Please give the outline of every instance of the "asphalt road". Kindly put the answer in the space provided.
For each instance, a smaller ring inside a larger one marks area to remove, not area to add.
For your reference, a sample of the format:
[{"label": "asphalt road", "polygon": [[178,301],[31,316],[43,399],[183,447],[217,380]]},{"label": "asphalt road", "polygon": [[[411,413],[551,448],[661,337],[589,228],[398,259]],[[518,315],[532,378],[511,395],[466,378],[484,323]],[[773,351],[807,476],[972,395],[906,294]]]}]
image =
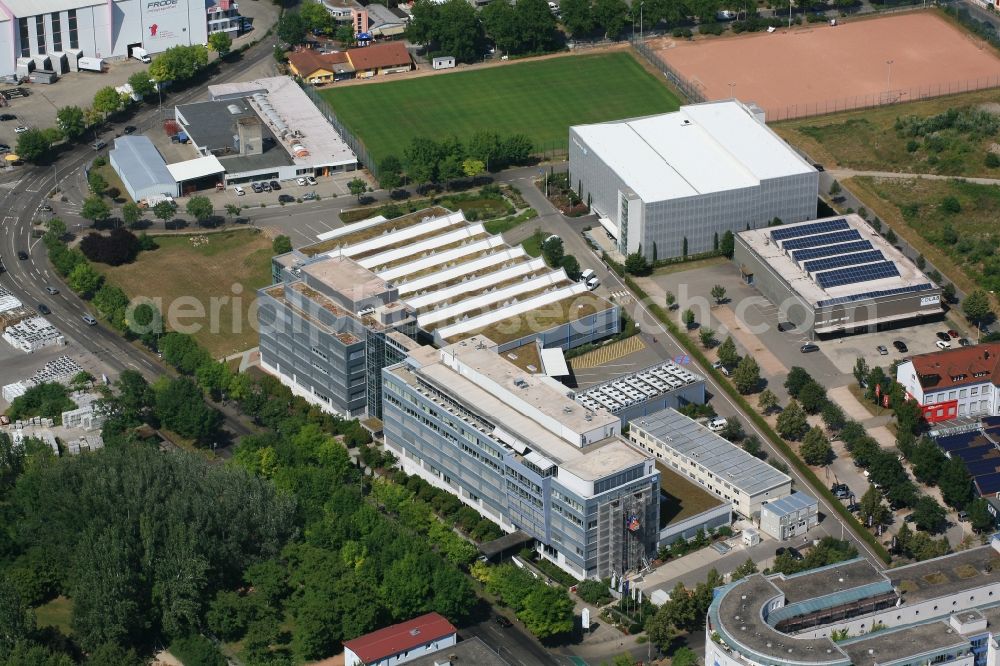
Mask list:
[{"label": "asphalt road", "polygon": [[483,641],[488,647],[513,666],[554,666],[562,663],[532,637],[517,623],[505,628],[496,624],[491,616],[458,631],[461,638],[476,637]]},{"label": "asphalt road", "polygon": [[[130,368],[139,371],[150,381],[170,372],[155,357],[133,345],[102,323],[87,325],[82,318],[91,311],[85,302],[72,292],[55,273],[48,260],[45,246],[40,239],[31,237],[32,224],[43,202],[56,183],[70,181],[93,160],[95,153],[88,145],[80,145],[61,156],[55,167],[33,167],[22,169],[18,182],[4,184],[0,190],[0,211],[4,212],[0,224],[0,253],[6,272],[0,274],[0,285],[10,291],[25,304],[34,307],[44,302],[52,311],[47,319],[82,348],[96,356],[115,374]],[[272,56],[273,43],[267,41],[255,45],[246,51],[241,62],[227,65],[211,82],[220,83],[241,78],[245,70]],[[251,434],[253,430],[231,413],[224,412],[226,429],[235,437]],[[204,95],[201,85],[169,97],[170,105],[189,102]],[[148,108],[126,121],[130,124],[151,123],[158,117],[158,109]],[[54,296],[46,293],[45,286],[54,286],[61,292]],[[20,251],[29,253],[24,261],[17,258]]]}]

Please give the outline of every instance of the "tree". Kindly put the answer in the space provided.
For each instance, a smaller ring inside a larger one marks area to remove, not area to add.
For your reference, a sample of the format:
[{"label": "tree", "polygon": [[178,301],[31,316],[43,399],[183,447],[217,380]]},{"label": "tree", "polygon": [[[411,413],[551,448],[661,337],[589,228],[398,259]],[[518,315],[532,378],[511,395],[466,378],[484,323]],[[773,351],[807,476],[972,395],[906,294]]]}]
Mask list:
[{"label": "tree", "polygon": [[827,402],[827,395],[824,387],[814,380],[811,380],[803,386],[798,395],[798,399],[808,414],[817,414],[824,406]]},{"label": "tree", "polygon": [[938,485],[941,491],[942,498],[946,504],[961,511],[973,498],[973,490],[972,483],[963,461],[957,457],[948,458],[943,465],[939,476]]},{"label": "tree", "polygon": [[733,257],[735,249],[735,240],[733,232],[729,230],[726,230],[723,235],[720,244],[719,250],[722,255],[730,259]]},{"label": "tree", "polygon": [[407,36],[413,42],[428,45],[428,51],[434,53],[446,53],[452,55],[460,62],[475,62],[482,52],[483,36],[483,27],[475,8],[463,0],[448,0],[441,4],[434,4],[426,0],[418,0],[412,7],[412,19],[407,29]]},{"label": "tree", "polygon": [[46,233],[44,239],[47,245],[52,241],[59,241],[67,234],[67,225],[59,218],[54,217],[46,222]]},{"label": "tree", "polygon": [[108,235],[92,232],[81,240],[80,249],[89,260],[114,266],[132,262],[141,250],[138,238],[125,228],[116,228]]},{"label": "tree", "polygon": [[564,247],[562,238],[551,236],[544,241],[541,247],[543,258],[550,267],[554,267],[559,266],[564,254]]},{"label": "tree", "polygon": [[308,29],[317,34],[322,34],[328,32],[332,26],[333,21],[331,15],[321,2],[310,0],[300,6],[299,12]]},{"label": "tree", "polygon": [[667,290],[665,294],[665,304],[668,310],[673,310],[676,302],[676,298],[672,291]]},{"label": "tree", "polygon": [[962,304],[963,312],[969,321],[974,324],[978,325],[991,318],[993,313],[989,298],[985,291],[981,289],[976,289],[963,300]]},{"label": "tree", "polygon": [[202,391],[194,381],[187,377],[179,377],[164,382],[156,387],[156,410],[166,428],[186,437],[193,439],[203,444],[210,444],[216,435],[221,424],[221,415],[205,403]]},{"label": "tree", "polygon": [[71,140],[75,140],[81,136],[86,130],[86,125],[83,111],[79,106],[73,105],[59,108],[56,115],[57,119],[57,125],[67,138]]},{"label": "tree", "polygon": [[591,12],[591,4],[590,0],[562,0],[560,7],[563,25],[573,37],[579,37],[590,32],[594,28],[593,18]]},{"label": "tree", "polygon": [[438,163],[442,159],[443,153],[441,146],[433,140],[421,137],[415,137],[404,151],[408,176],[416,183],[423,183],[436,182],[438,178]]},{"label": "tree", "polygon": [[730,442],[738,442],[743,440],[746,435],[741,423],[738,419],[732,418],[727,420],[726,424],[718,434]]},{"label": "tree", "polygon": [[232,47],[232,38],[225,32],[217,32],[208,36],[208,45],[212,50],[216,51],[221,58],[226,58]]},{"label": "tree", "polygon": [[695,315],[692,309],[688,308],[682,314],[682,320],[688,330],[693,328],[695,324]]},{"label": "tree", "polygon": [[214,208],[210,200],[204,196],[192,196],[188,201],[186,205],[186,211],[195,218],[201,225],[214,215]]},{"label": "tree", "polygon": [[702,327],[699,331],[700,341],[705,348],[710,348],[714,344],[715,340],[716,331],[709,327]]},{"label": "tree", "polygon": [[154,216],[166,223],[174,218],[176,213],[176,207],[172,202],[164,200],[157,203],[153,208]]},{"label": "tree", "polygon": [[379,181],[382,188],[393,190],[402,184],[402,164],[397,156],[392,155],[388,155],[379,162],[378,173]]},{"label": "tree", "polygon": [[831,185],[828,191],[831,196],[836,196],[841,193],[842,189],[838,181],[834,180]]},{"label": "tree", "polygon": [[299,12],[285,12],[278,21],[276,31],[279,39],[290,46],[294,46],[303,43],[305,40],[307,28],[307,22]]},{"label": "tree", "polygon": [[96,223],[106,221],[110,216],[111,210],[109,206],[100,196],[95,194],[86,198],[81,209],[80,215],[86,219]]},{"label": "tree", "polygon": [[44,159],[48,154],[52,144],[47,135],[41,130],[32,128],[27,131],[22,133],[18,137],[16,147],[16,152],[20,157],[28,162],[37,163]]},{"label": "tree", "polygon": [[830,463],[833,457],[833,451],[829,441],[825,435],[822,429],[817,426],[812,428],[806,433],[800,446],[800,452],[804,461],[809,465],[818,466],[824,466]]},{"label": "tree", "polygon": [[779,434],[785,439],[796,440],[803,436],[809,428],[805,413],[797,401],[792,400],[786,408],[785,408],[778,417],[776,423],[776,428]]},{"label": "tree", "polygon": [[560,265],[565,271],[567,275],[570,279],[575,281],[580,279],[581,273],[580,264],[574,255],[564,255],[560,261]]},{"label": "tree", "polygon": [[921,437],[912,448],[909,458],[912,465],[913,474],[917,480],[928,485],[936,485],[947,460],[943,452],[934,440],[928,437]]},{"label": "tree", "polygon": [[133,202],[127,202],[122,207],[122,217],[126,225],[131,228],[134,228],[142,218],[142,212],[139,206]]},{"label": "tree", "polygon": [[156,87],[151,80],[148,70],[142,70],[129,75],[128,82],[132,88],[133,92],[141,98],[147,97],[156,92]]},{"label": "tree", "polygon": [[789,371],[785,381],[784,386],[791,396],[797,398],[800,392],[805,385],[813,380],[807,371],[798,366],[793,366]]},{"label": "tree", "polygon": [[612,39],[619,37],[623,31],[628,21],[629,7],[623,0],[594,0],[591,12],[593,17],[594,24],[603,31],[605,37]]},{"label": "tree", "polygon": [[865,384],[870,371],[869,365],[864,357],[859,356],[857,359],[853,369],[853,374],[860,387],[864,387]]},{"label": "tree", "polygon": [[758,388],[761,379],[759,366],[756,360],[752,356],[748,355],[741,359],[733,374],[733,381],[738,391],[742,394],[748,394],[753,392]]},{"label": "tree", "polygon": [[117,111],[122,107],[122,98],[120,93],[111,86],[106,86],[97,90],[93,99],[93,108],[102,114],[106,121],[108,115]]},{"label": "tree", "polygon": [[275,255],[285,254],[292,251],[292,244],[288,235],[277,235],[272,242],[272,250]]},{"label": "tree", "polygon": [[915,524],[918,529],[932,533],[939,532],[944,523],[946,516],[945,510],[936,500],[931,497],[924,495],[917,500],[913,513],[914,520]]},{"label": "tree", "polygon": [[627,255],[624,266],[626,271],[631,274],[641,276],[648,275],[651,271],[651,267],[649,263],[641,252],[635,252]]},{"label": "tree", "polygon": [[758,396],[758,407],[762,414],[767,414],[778,407],[778,399],[775,393],[769,389],[765,388]]},{"label": "tree", "polygon": [[98,196],[103,196],[108,188],[108,184],[106,180],[98,170],[92,170],[88,175],[88,185],[92,193]]},{"label": "tree", "polygon": [[519,51],[523,53],[540,53],[551,50],[555,47],[557,40],[557,28],[556,19],[545,0],[520,0],[514,5],[515,12]]},{"label": "tree", "polygon": [[227,203],[225,206],[226,215],[234,222],[238,219],[242,211],[242,209],[239,205],[231,203]]},{"label": "tree", "polygon": [[967,505],[966,510],[969,520],[974,530],[979,533],[994,530],[996,526],[996,520],[990,512],[988,508],[988,503],[984,498],[977,498]]},{"label": "tree", "polygon": [[844,426],[846,422],[846,417],[842,409],[834,402],[827,400],[823,406],[821,411],[821,415],[824,423],[831,432],[836,433],[840,431]]},{"label": "tree", "polygon": [[348,23],[338,25],[334,34],[334,39],[346,48],[350,48],[356,46],[356,35],[354,26]]},{"label": "tree", "polygon": [[752,558],[748,558],[747,560],[733,571],[731,575],[731,581],[736,581],[758,572],[758,568]]},{"label": "tree", "polygon": [[710,294],[717,304],[720,304],[724,302],[726,298],[726,289],[721,285],[714,285],[711,290]]},{"label": "tree", "polygon": [[518,615],[528,630],[538,638],[543,639],[562,634],[567,634],[573,630],[574,625],[573,602],[564,588],[542,585],[537,587],[523,600],[523,609]]},{"label": "tree", "polygon": [[723,343],[719,346],[718,353],[719,361],[728,368],[736,366],[740,359],[734,342],[731,336],[727,336]]},{"label": "tree", "polygon": [[[671,666],[697,666],[698,662],[698,656],[692,649],[686,646],[681,646],[674,651],[670,662]],[[756,573],[756,567],[754,567],[754,571],[750,573]]]},{"label": "tree", "polygon": [[514,6],[506,0],[502,0],[498,2],[492,2],[481,10],[480,15],[484,30],[488,37],[492,40],[499,51],[509,53],[522,53],[522,43],[519,33],[518,13]]},{"label": "tree", "polygon": [[882,501],[881,493],[871,484],[860,500],[860,515],[865,522],[871,525],[877,525],[885,523],[888,512]]},{"label": "tree", "polygon": [[462,170],[465,176],[470,178],[474,178],[485,172],[485,165],[483,161],[472,158],[466,158],[462,164]]},{"label": "tree", "polygon": [[352,195],[355,195],[360,203],[361,195],[367,191],[367,183],[362,179],[357,177],[348,182],[348,188]]},{"label": "tree", "polygon": [[84,296],[88,296],[96,292],[103,281],[103,277],[88,263],[84,262],[76,265],[68,276],[67,280],[70,287],[73,291]]},{"label": "tree", "polygon": [[743,440],[741,445],[744,451],[755,457],[763,459],[767,457],[759,438],[755,435],[751,435]]}]

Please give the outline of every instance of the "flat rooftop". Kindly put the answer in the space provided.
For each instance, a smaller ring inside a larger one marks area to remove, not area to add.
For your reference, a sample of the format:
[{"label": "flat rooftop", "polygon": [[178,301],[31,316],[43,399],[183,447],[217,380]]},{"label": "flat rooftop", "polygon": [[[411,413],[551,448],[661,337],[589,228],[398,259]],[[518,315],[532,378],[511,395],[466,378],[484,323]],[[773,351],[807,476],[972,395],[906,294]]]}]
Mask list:
[{"label": "flat rooftop", "polygon": [[460,641],[456,645],[445,648],[433,653],[407,661],[412,666],[439,666],[446,664],[459,666],[467,664],[474,664],[478,666],[509,666],[509,662],[504,659],[477,637],[471,637]]},{"label": "flat rooftop", "polygon": [[885,630],[840,642],[839,646],[850,658],[853,666],[875,666],[875,664],[885,664],[904,659],[911,659],[923,654],[933,653],[953,648],[957,649],[969,645],[969,640],[954,630],[946,619],[894,630]]},{"label": "flat rooftop", "polygon": [[867,560],[857,559],[785,577],[779,576],[771,578],[771,582],[784,593],[787,604],[825,596],[847,590],[885,581],[886,576],[874,568]]},{"label": "flat rooftop", "polygon": [[652,365],[635,373],[620,377],[595,385],[577,393],[575,397],[576,401],[592,410],[605,409],[611,413],[616,414],[636,404],[657,398],[688,386],[704,381],[704,377],[670,361]]},{"label": "flat rooftop", "polygon": [[295,164],[303,166],[331,166],[356,163],[357,158],[355,154],[304,91],[289,76],[277,76],[243,82],[211,85],[207,88],[211,99],[225,98],[228,102],[241,94],[292,158]]},{"label": "flat rooftop", "polygon": [[892,569],[886,572],[893,585],[902,592],[904,603],[911,604],[948,595],[968,589],[996,583],[1000,580],[1000,554],[990,545],[986,545],[918,563]]},{"label": "flat rooftop", "polygon": [[341,257],[325,257],[321,260],[305,264],[302,268],[302,273],[354,301],[359,301],[385,293],[390,289],[389,285],[375,274],[347,258]]},{"label": "flat rooftop", "polygon": [[658,459],[656,463],[656,467],[660,474],[660,485],[662,493],[660,504],[660,528],[682,521],[689,517],[697,515],[724,503],[722,499],[680,474],[662,461]]},{"label": "flat rooftop", "polygon": [[646,203],[759,186],[762,181],[801,174],[816,174],[815,169],[756,117],[749,108],[734,99],[684,106],[672,113],[605,123],[575,126],[571,128],[595,154],[620,176],[628,187]]},{"label": "flat rooftop", "polygon": [[720,478],[752,496],[783,484],[790,483],[790,477],[712,432],[706,427],[670,408],[631,421],[631,427],[645,431],[671,449],[690,459],[694,460]]},{"label": "flat rooftop", "polygon": [[293,164],[291,156],[280,144],[266,124],[261,122],[262,152],[250,155],[241,155],[238,148],[236,123],[240,118],[257,117],[253,109],[242,98],[233,100],[196,102],[177,106],[177,111],[187,132],[195,144],[209,151],[218,158],[229,173],[236,173],[270,167],[288,166]]},{"label": "flat rooftop", "polygon": [[809,304],[816,307],[842,302],[853,302],[895,293],[927,291],[929,296],[936,293],[937,288],[915,265],[856,214],[850,214],[817,220],[739,232],[738,236],[767,267],[769,271],[775,273]]}]

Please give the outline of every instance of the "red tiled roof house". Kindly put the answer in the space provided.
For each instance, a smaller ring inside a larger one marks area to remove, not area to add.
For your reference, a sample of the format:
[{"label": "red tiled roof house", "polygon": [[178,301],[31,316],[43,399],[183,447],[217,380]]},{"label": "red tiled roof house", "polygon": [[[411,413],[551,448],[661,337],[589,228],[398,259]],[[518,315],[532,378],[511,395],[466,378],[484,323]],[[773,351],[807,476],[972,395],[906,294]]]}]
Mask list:
[{"label": "red tiled roof house", "polygon": [[364,47],[347,50],[348,57],[355,71],[356,78],[366,78],[381,75],[408,71],[413,69],[412,59],[403,42],[397,41],[393,42],[384,42]]},{"label": "red tiled roof house", "polygon": [[441,615],[437,613],[429,613],[408,621],[378,630],[344,643],[345,666],[394,666],[440,650],[455,645],[457,640],[457,629]]},{"label": "red tiled roof house", "polygon": [[994,415],[1000,413],[1000,344],[980,344],[913,356],[898,366],[896,379],[906,389],[908,396],[916,400],[922,407],[924,418],[931,423],[967,416]]}]

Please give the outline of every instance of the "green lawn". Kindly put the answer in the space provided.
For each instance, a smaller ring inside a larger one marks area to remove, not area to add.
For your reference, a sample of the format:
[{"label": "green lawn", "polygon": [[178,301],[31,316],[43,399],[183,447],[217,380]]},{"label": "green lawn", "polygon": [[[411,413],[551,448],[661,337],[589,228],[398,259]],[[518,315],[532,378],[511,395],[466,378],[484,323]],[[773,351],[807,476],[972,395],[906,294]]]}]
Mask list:
[{"label": "green lawn", "polygon": [[566,148],[569,126],[673,111],[679,107],[679,100],[664,84],[648,72],[627,52],[573,57],[563,57],[397,81],[375,82],[325,90],[321,93],[346,125],[360,137],[376,161],[391,153],[400,157],[412,138],[421,136],[438,139],[453,135],[463,140],[480,130],[494,130],[501,134],[525,133],[534,141],[538,151]]},{"label": "green lawn", "polygon": [[72,613],[72,601],[65,596],[59,596],[51,601],[35,608],[35,613],[37,625],[41,627],[52,626],[56,628],[65,635],[71,634],[71,629],[70,625]]}]

